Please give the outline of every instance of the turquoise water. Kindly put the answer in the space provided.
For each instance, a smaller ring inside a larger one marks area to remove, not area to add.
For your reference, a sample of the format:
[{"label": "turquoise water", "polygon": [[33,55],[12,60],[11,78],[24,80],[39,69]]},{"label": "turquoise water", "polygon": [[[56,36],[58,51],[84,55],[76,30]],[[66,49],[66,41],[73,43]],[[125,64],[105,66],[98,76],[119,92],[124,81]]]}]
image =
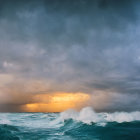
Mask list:
[{"label": "turquoise water", "polygon": [[128,113],[124,112],[106,113],[98,113],[94,112],[91,108],[87,107],[78,112],[71,110],[60,113],[0,113],[0,140],[140,140],[140,112],[134,112]]}]

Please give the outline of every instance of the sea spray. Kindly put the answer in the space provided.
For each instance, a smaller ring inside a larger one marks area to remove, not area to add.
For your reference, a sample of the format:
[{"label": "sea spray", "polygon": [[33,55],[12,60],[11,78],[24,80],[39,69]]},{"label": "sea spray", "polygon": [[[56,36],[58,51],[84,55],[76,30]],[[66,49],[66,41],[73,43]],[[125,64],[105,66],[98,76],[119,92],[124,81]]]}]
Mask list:
[{"label": "sea spray", "polygon": [[93,110],[94,109],[90,107],[86,107],[82,109],[81,108],[80,112],[78,112],[74,110],[68,110],[61,113],[60,112],[60,117],[61,119],[59,120],[63,120],[72,119],[78,121],[80,121],[87,124],[95,123],[99,123],[116,122],[120,123],[124,122],[139,121],[140,121],[140,113],[139,111],[131,112],[127,113],[129,112],[121,112],[107,113],[105,112],[101,113],[97,113]]}]

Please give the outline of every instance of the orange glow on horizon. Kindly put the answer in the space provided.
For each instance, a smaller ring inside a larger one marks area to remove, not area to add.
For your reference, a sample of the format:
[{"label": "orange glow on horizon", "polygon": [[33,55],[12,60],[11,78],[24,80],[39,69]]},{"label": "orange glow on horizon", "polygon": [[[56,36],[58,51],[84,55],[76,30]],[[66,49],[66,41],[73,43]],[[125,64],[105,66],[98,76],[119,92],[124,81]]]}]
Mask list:
[{"label": "orange glow on horizon", "polygon": [[22,110],[26,112],[60,112],[71,108],[75,108],[77,109],[84,104],[89,100],[89,95],[84,93],[55,93],[51,94],[39,94],[34,96],[34,98],[35,102],[33,103],[26,104],[22,106]]}]

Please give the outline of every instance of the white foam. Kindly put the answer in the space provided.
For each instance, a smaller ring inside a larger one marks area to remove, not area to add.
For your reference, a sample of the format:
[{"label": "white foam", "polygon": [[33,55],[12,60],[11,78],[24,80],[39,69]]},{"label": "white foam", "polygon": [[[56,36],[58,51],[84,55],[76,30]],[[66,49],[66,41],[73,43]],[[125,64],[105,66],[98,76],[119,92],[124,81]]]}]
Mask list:
[{"label": "white foam", "polygon": [[81,122],[89,124],[94,123],[98,123],[98,125],[105,124],[108,122],[116,122],[120,123],[124,122],[139,121],[140,121],[140,113],[139,111],[133,112],[123,112],[107,113],[97,113],[90,107],[86,107],[84,108],[79,112],[77,112],[73,110],[68,110],[61,113],[60,114],[60,119],[63,120],[72,119],[77,121],[81,121]]},{"label": "white foam", "polygon": [[10,124],[11,122],[8,118],[8,117],[3,114],[0,114],[0,124]]},{"label": "white foam", "polygon": [[108,113],[102,112],[104,113],[98,113],[94,111],[91,107],[86,107],[82,109],[78,112],[74,110],[68,110],[63,112],[59,114],[51,114],[53,113],[47,114],[41,114],[43,113],[37,114],[39,113],[32,114],[24,113],[26,114],[18,113],[20,114],[10,113],[1,113],[0,116],[0,124],[8,124],[16,126],[22,126],[32,128],[58,128],[64,125],[65,124],[64,120],[72,119],[76,121],[81,122],[88,124],[96,123],[96,125],[106,126],[107,122],[119,122],[117,123],[136,121],[140,121],[140,113],[139,111],[133,112],[122,112]]}]

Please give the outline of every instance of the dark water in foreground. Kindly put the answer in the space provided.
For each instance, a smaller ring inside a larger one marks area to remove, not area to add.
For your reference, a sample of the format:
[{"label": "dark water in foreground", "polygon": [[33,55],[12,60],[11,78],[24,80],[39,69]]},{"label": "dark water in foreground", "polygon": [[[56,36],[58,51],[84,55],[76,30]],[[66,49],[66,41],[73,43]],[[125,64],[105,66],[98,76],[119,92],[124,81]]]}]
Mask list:
[{"label": "dark water in foreground", "polygon": [[85,108],[81,111],[79,113],[71,110],[72,111],[68,111],[61,113],[0,113],[0,140],[140,140],[140,112],[124,113],[126,112],[118,112],[110,114],[108,113],[96,113],[93,111],[88,107],[89,108]]}]

